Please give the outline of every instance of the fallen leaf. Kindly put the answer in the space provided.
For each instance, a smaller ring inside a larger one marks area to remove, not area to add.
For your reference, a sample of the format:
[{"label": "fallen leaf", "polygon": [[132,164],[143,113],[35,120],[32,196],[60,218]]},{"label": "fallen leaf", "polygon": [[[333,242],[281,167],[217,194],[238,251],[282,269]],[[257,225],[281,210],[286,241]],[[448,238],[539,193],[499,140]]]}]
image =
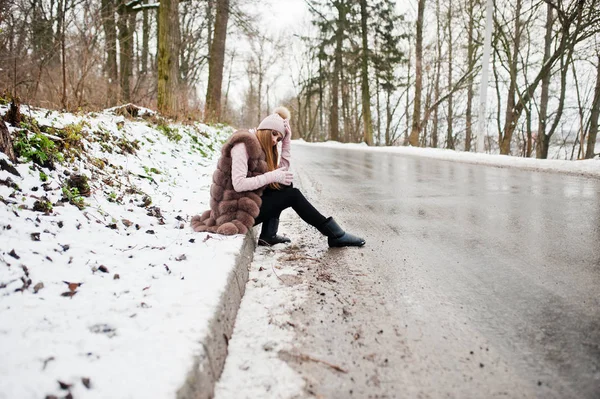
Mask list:
[{"label": "fallen leaf", "polygon": [[182,254],[174,259],[177,261],[182,261],[187,259],[186,255],[184,254]]},{"label": "fallen leaf", "polygon": [[131,220],[126,219],[122,219],[122,223],[127,227],[129,227],[133,225],[133,222],[129,221]]},{"label": "fallen leaf", "polygon": [[116,280],[120,279],[120,275],[118,274],[114,274],[113,279]]},{"label": "fallen leaf", "polygon": [[169,274],[171,274],[171,270],[169,268],[165,263],[164,266],[166,270]]},{"label": "fallen leaf", "polygon": [[146,233],[149,234],[155,234],[154,230],[147,230]]},{"label": "fallen leaf", "polygon": [[195,239],[193,238],[188,241],[191,243],[195,243]]},{"label": "fallen leaf", "polygon": [[20,256],[17,255],[14,249],[12,249],[8,254],[14,258],[16,259],[20,259]]},{"label": "fallen leaf", "polygon": [[57,380],[58,383],[60,387],[60,389],[67,390],[71,388],[72,384],[68,384],[63,382],[59,380]]},{"label": "fallen leaf", "polygon": [[108,273],[109,271],[107,267],[103,265],[102,265],[98,267],[98,270],[104,273]]},{"label": "fallen leaf", "polygon": [[63,281],[66,285],[67,284],[70,291],[77,291],[75,290],[83,284],[84,283],[77,283],[73,282]]},{"label": "fallen leaf", "polygon": [[35,241],[40,241],[40,234],[39,232],[35,232],[30,234],[32,240]]},{"label": "fallen leaf", "polygon": [[61,295],[61,296],[66,297],[72,297],[78,292],[76,291],[70,291],[66,292],[63,292]]},{"label": "fallen leaf", "polygon": [[70,245],[68,244],[64,244],[66,245],[58,244],[62,247],[63,251],[64,252],[68,251],[70,249]]},{"label": "fallen leaf", "polygon": [[147,286],[143,288],[142,291],[148,290],[151,286]]},{"label": "fallen leaf", "polygon": [[34,289],[34,293],[37,294],[39,290],[40,290],[45,287],[44,286],[43,282],[40,282],[36,284],[33,289]]},{"label": "fallen leaf", "polygon": [[91,383],[90,378],[84,377],[81,378],[81,379],[84,386],[88,389],[92,388],[91,387]]}]

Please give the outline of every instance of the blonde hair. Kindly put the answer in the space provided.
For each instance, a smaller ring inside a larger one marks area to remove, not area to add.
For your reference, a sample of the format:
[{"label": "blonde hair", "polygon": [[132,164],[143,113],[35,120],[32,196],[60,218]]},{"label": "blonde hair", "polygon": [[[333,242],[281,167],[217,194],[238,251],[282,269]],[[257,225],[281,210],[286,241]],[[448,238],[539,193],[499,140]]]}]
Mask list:
[{"label": "blonde hair", "polygon": [[[272,141],[273,130],[269,129],[261,129],[256,131],[256,135],[261,146],[265,154],[267,166],[268,171],[272,171],[278,168],[278,162],[279,156],[277,146],[273,146]],[[271,188],[277,190],[281,189],[280,183],[272,183],[268,185]],[[276,130],[275,132],[279,134]]]}]

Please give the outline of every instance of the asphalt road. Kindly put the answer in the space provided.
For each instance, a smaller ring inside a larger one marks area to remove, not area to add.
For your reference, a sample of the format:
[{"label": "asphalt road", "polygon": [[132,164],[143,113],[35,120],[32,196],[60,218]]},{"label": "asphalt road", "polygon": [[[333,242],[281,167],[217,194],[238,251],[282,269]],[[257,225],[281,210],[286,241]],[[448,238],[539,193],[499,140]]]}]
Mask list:
[{"label": "asphalt road", "polygon": [[301,341],[307,353],[318,354],[344,369],[323,371],[323,365],[304,361],[294,366],[307,380],[307,393],[319,397],[426,397],[485,398],[491,397],[600,398],[600,180],[550,173],[449,162],[396,154],[374,153],[298,145],[293,148],[296,182],[326,215],[333,215],[345,229],[368,240],[365,248],[316,250],[322,265],[308,268],[314,279],[314,298],[294,314],[297,325],[303,325]]}]

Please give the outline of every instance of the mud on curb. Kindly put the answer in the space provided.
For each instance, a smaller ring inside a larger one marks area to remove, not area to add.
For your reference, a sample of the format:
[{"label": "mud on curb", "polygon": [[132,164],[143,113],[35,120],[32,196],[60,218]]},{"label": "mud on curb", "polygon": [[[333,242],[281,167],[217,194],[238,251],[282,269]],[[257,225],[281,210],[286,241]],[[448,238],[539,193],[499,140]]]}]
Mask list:
[{"label": "mud on curb", "polygon": [[249,274],[249,266],[252,261],[256,243],[255,233],[251,228],[246,235],[240,252],[236,258],[235,264],[229,276],[225,288],[215,312],[209,323],[207,335],[201,341],[202,348],[201,353],[195,356],[193,367],[188,373],[186,380],[183,385],[177,392],[176,399],[208,399],[213,398],[215,385],[223,370],[228,350],[228,343],[232,335],[237,313],[244,293]]}]

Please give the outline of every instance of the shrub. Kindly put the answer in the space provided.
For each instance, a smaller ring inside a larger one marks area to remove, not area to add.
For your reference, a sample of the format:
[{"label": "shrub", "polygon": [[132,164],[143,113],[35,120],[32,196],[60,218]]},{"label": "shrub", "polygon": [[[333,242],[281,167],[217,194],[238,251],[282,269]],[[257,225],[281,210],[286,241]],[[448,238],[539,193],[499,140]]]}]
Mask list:
[{"label": "shrub", "polygon": [[75,206],[81,210],[85,208],[86,204],[83,198],[80,194],[78,189],[75,187],[62,186],[63,199]]},{"label": "shrub", "polygon": [[35,133],[31,134],[26,130],[18,130],[13,144],[16,155],[24,158],[28,161],[31,161],[43,167],[54,168],[54,161],[62,162],[64,159],[61,153],[57,149],[55,143],[43,134],[41,133]]}]

